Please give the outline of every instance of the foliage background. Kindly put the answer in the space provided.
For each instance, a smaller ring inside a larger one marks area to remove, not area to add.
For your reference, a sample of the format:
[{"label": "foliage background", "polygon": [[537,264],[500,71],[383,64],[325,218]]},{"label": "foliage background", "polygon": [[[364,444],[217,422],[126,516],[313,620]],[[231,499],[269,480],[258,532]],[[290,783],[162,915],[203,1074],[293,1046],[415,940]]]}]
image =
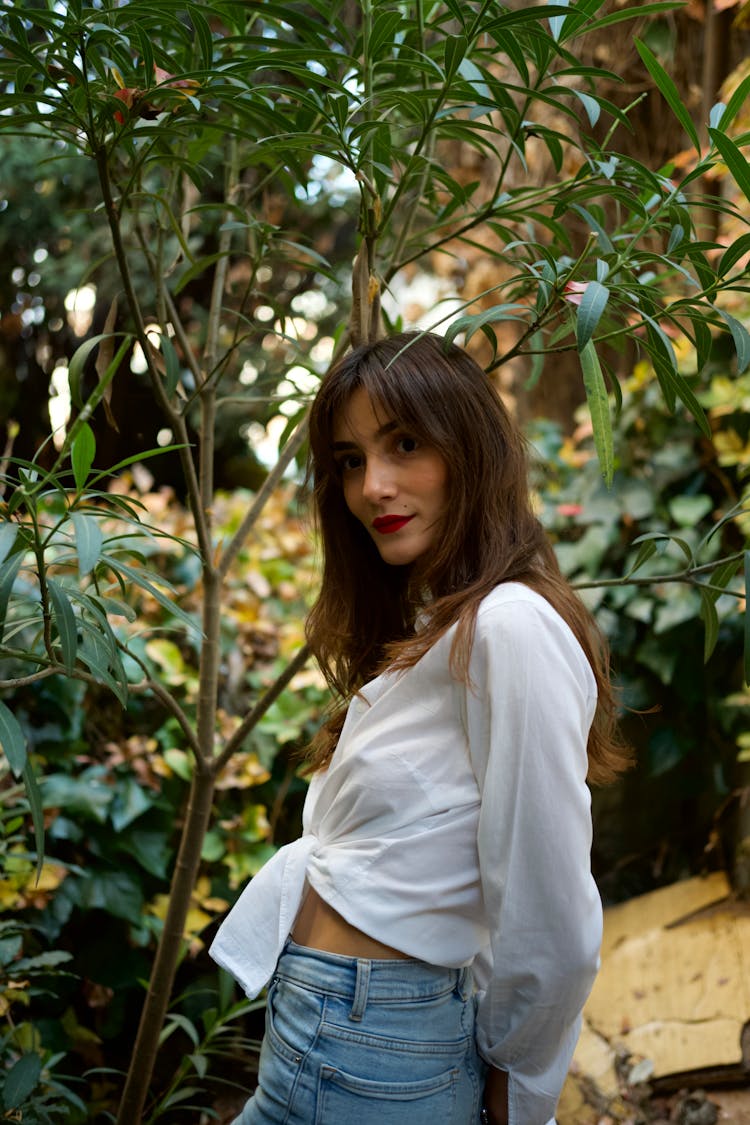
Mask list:
[{"label": "foliage background", "polygon": [[[0,417],[5,428],[2,603],[5,702],[21,727],[44,813],[46,857],[38,879],[20,770],[4,770],[0,956],[4,1115],[30,1121],[113,1121],[157,940],[163,933],[171,878],[197,775],[184,727],[156,692],[135,690],[142,675],[168,693],[192,724],[200,714],[206,650],[197,637],[216,571],[195,509],[210,496],[210,541],[218,552],[234,543],[274,455],[303,417],[305,402],[336,347],[372,329],[378,286],[389,322],[430,323],[459,314],[470,345],[530,425],[539,508],[567,574],[585,587],[610,638],[639,768],[617,787],[595,795],[597,877],[610,901],[710,866],[730,866],[743,828],[741,801],[749,697],[743,683],[740,557],[748,534],[742,507],[748,471],[747,180],[735,158],[746,142],[746,30],[734,29],[723,100],[735,109],[712,149],[706,129],[715,96],[684,83],[677,116],[664,75],[690,72],[710,11],[641,4],[636,27],[646,51],[633,50],[633,24],[609,23],[557,54],[567,6],[498,27],[492,51],[476,30],[498,5],[152,4],[69,6],[1,8],[0,71],[5,101],[0,297]],[[221,1116],[236,1083],[249,1084],[260,1018],[214,970],[204,951],[219,916],[273,848],[296,836],[304,787],[295,753],[315,729],[327,696],[314,669],[299,670],[215,779],[212,816],[185,916],[177,975],[145,1119],[180,1122]],[[304,611],[315,588],[314,542],[292,478],[275,490],[223,578],[210,739],[215,755],[300,650]],[[95,604],[74,600],[90,569],[111,613],[113,652],[97,647]],[[67,445],[50,443],[51,380],[59,399],[73,389]],[[419,33],[419,18],[428,24],[425,56],[392,61]],[[45,639],[43,600],[45,565],[59,586]],[[602,403],[603,371],[622,399],[614,426]],[[540,81],[542,59],[569,70],[554,90]],[[585,19],[622,15],[617,5],[574,4]],[[52,528],[35,566],[13,567]],[[185,441],[195,447],[198,484],[186,480]],[[122,353],[95,345],[114,331]],[[622,108],[658,86],[631,109],[629,136]],[[655,534],[652,556],[634,541]],[[30,653],[44,676],[28,677]],[[123,267],[133,293],[123,300]]]}]

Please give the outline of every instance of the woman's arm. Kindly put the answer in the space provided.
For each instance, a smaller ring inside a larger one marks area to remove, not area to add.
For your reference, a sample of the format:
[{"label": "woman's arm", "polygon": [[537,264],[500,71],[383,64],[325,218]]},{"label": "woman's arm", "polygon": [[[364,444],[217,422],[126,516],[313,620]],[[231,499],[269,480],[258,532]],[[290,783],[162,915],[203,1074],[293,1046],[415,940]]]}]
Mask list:
[{"label": "woman's arm", "polygon": [[583,653],[562,619],[542,600],[523,594],[501,596],[480,607],[466,698],[468,743],[482,798],[478,837],[480,871],[491,939],[486,987],[478,1012],[477,1037],[480,1053],[495,1070],[507,1072],[507,1118],[502,1117],[501,1079],[490,1072],[488,1110],[510,1125],[546,1125],[551,1120],[578,1036],[580,1014],[596,972],[601,934],[601,903],[590,872],[591,825],[589,793],[585,783],[587,734],[595,704],[593,676]]},{"label": "woman's arm", "polygon": [[490,1066],[487,1072],[485,1083],[484,1097],[483,1102],[487,1125],[508,1125],[508,1073]]}]

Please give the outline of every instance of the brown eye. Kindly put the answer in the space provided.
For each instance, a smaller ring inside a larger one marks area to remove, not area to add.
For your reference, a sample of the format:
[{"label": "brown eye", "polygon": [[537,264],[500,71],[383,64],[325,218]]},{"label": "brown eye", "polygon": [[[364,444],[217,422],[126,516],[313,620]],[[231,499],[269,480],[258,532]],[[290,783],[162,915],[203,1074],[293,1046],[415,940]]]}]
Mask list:
[{"label": "brown eye", "polygon": [[407,454],[415,452],[419,445],[417,439],[411,436],[406,435],[399,438],[396,448],[398,452]]},{"label": "brown eye", "polygon": [[363,463],[363,459],[361,455],[356,453],[351,453],[340,458],[337,462],[337,468],[339,473],[343,474],[354,471],[360,468]]}]

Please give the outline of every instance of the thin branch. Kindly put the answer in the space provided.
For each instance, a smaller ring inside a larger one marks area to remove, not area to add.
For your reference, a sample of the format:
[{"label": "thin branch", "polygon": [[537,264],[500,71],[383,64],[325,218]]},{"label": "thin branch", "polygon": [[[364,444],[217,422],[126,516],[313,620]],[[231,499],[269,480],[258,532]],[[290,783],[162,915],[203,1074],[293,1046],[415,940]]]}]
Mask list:
[{"label": "thin branch", "polygon": [[28,675],[7,680],[0,680],[0,690],[12,690],[29,685],[51,676],[65,671],[62,665],[60,667],[50,666],[39,671]]},{"label": "thin branch", "polygon": [[181,447],[179,453],[201,553],[206,558],[211,558],[211,544],[200,502],[200,491],[185,420],[173,409],[154,364],[151,345],[135,289],[119,224],[119,212],[112,195],[106,152],[103,147],[96,147],[95,158],[99,181],[116,259],[126,298],[136,329],[136,333],[144,354],[152,387],[165,417],[171,425]]},{"label": "thin branch", "polygon": [[713,562],[693,567],[687,567],[677,572],[640,577],[627,575],[620,578],[592,580],[572,583],[573,589],[586,589],[616,587],[628,585],[643,586],[682,582],[702,588],[713,590],[719,589],[721,593],[733,593],[731,591],[695,581],[696,576],[715,572],[718,566],[728,562],[739,561],[745,557],[742,551]]},{"label": "thin branch", "polygon": [[205,761],[193,727],[187,714],[171,693],[158,682],[152,679],[147,665],[139,655],[119,642],[118,647],[130,657],[140,667],[144,674],[144,680],[137,684],[129,685],[129,690],[137,694],[152,693],[178,722],[179,726],[196,758],[201,762]]},{"label": "thin branch", "polygon": [[267,690],[230,737],[221,753],[214,759],[213,768],[215,776],[223,768],[248,734],[257,724],[270,707],[282,693],[297,673],[303,668],[310,656],[309,646],[305,643],[272,685]]},{"label": "thin branch", "polygon": [[267,476],[247,514],[224,551],[218,563],[217,572],[221,578],[225,577],[270,496],[283,478],[284,472],[303,444],[307,434],[307,415],[305,415],[291,435],[273,468]]}]

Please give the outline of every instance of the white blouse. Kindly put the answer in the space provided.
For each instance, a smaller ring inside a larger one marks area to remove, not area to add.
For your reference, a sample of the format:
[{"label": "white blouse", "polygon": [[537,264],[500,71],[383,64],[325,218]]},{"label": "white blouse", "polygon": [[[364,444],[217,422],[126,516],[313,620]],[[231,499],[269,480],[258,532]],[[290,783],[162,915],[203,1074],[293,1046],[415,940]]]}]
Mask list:
[{"label": "white blouse", "polygon": [[209,952],[254,997],[268,981],[301,905],[306,881],[354,927],[405,954],[449,968],[472,964],[481,995],[477,1020],[477,1045],[486,1062],[508,1072],[510,1125],[550,1125],[579,1033],[580,1014],[596,973],[601,935],[601,904],[590,870],[591,827],[586,745],[596,701],[595,681],[587,659],[566,623],[544,598],[520,583],[497,586],[480,605],[466,686],[452,677],[449,665],[453,626],[413,668],[376,677],[352,700],[340,739],[328,768],[313,776],[303,811],[303,837],[280,850],[251,881],[221,927]]}]

